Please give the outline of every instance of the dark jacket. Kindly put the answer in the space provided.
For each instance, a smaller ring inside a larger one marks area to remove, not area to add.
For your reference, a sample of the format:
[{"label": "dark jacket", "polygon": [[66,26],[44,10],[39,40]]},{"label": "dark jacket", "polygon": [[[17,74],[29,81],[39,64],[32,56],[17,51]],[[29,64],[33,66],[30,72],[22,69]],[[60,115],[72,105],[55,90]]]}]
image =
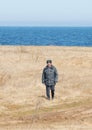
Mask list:
[{"label": "dark jacket", "polygon": [[46,84],[44,85],[50,85],[48,86],[53,85],[55,85],[58,80],[58,74],[56,69],[53,65],[50,67],[46,66],[43,70],[42,77],[42,83]]}]

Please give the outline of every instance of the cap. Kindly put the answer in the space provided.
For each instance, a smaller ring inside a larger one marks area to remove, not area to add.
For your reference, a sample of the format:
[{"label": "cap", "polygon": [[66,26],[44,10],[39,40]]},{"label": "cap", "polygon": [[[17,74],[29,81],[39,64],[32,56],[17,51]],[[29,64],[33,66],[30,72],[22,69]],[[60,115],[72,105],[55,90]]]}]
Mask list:
[{"label": "cap", "polygon": [[52,63],[52,60],[47,60],[47,63]]}]

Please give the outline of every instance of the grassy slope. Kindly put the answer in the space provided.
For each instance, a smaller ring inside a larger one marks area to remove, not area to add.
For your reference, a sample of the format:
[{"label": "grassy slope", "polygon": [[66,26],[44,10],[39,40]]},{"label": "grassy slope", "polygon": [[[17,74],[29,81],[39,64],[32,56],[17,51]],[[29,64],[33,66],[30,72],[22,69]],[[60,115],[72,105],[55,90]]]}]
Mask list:
[{"label": "grassy slope", "polygon": [[[35,124],[39,124],[39,130],[40,129],[54,129],[56,128],[61,130],[61,126],[67,129],[67,125],[75,125],[79,126],[83,125],[86,130],[92,128],[91,121],[92,123],[92,87],[91,89],[92,83],[92,48],[66,47],[22,47],[17,47],[1,46],[0,49],[0,107],[0,125],[3,130],[8,125],[9,129],[20,128],[20,126],[25,129],[26,124],[30,128],[34,129],[38,128]],[[42,70],[45,65],[47,59],[53,59],[53,64],[57,67],[59,75],[59,81],[56,86],[55,99],[54,101],[50,101],[46,100],[45,93],[45,86],[41,84],[41,78]],[[15,125],[18,124],[18,126]]]}]

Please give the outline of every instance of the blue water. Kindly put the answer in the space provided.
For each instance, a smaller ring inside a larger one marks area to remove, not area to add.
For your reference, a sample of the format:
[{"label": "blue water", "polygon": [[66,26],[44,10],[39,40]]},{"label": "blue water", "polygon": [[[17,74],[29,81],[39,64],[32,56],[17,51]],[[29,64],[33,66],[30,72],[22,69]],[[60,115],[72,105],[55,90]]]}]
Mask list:
[{"label": "blue water", "polygon": [[44,46],[46,45],[51,46],[49,45],[58,46],[91,46],[92,48],[92,27],[0,27],[0,45],[35,45],[40,46],[40,45]]}]

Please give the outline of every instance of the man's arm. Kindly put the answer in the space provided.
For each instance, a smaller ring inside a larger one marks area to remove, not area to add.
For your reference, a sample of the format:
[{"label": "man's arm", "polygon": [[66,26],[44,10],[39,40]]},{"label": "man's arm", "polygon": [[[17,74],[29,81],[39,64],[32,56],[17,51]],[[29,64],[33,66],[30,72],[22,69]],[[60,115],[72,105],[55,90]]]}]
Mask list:
[{"label": "man's arm", "polygon": [[55,70],[55,83],[58,82],[58,73],[56,67]]},{"label": "man's arm", "polygon": [[45,75],[44,70],[45,70],[44,68],[42,75],[42,82],[44,85],[45,81]]}]

